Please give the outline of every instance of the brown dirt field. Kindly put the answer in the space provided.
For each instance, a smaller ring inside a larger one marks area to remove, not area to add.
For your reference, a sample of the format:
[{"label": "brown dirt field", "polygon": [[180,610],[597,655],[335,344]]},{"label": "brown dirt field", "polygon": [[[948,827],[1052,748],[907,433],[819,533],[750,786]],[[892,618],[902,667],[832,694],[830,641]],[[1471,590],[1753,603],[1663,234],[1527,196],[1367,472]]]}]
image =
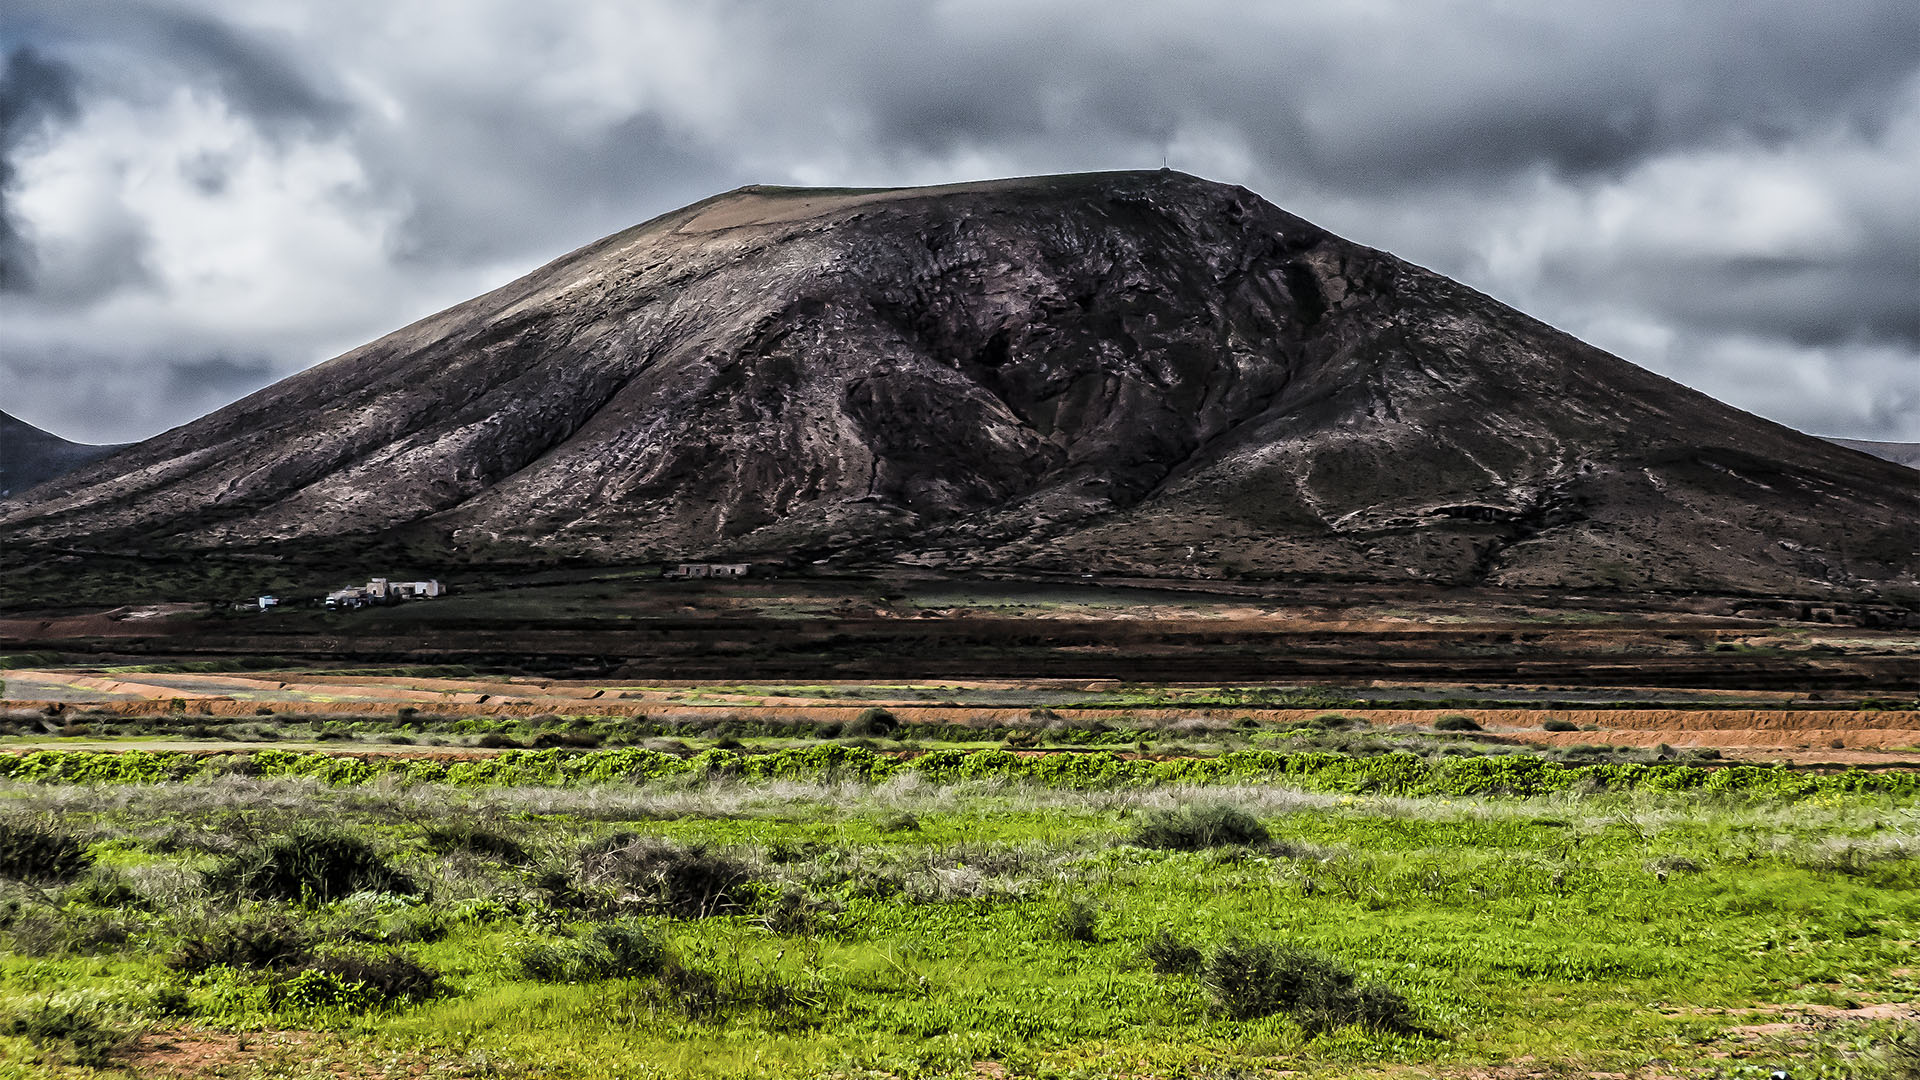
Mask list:
[{"label": "brown dirt field", "polygon": [[171,1078],[205,1078],[253,1075],[258,1069],[302,1069],[302,1075],[330,1075],[342,1080],[426,1076],[434,1063],[420,1055],[384,1053],[375,1058],[336,1035],[305,1031],[271,1031],[235,1033],[193,1028],[155,1030],[141,1037],[122,1060],[129,1074]]},{"label": "brown dirt field", "polygon": [[[1034,726],[1028,707],[930,704],[921,699],[830,699],[715,693],[712,701],[680,702],[671,698],[701,688],[696,684],[625,688],[528,679],[503,680],[340,676],[302,672],[286,678],[232,674],[156,675],[146,682],[42,670],[8,673],[22,683],[38,678],[98,691],[104,699],[93,702],[10,701],[12,707],[61,712],[83,708],[124,716],[162,715],[181,703],[189,716],[255,717],[263,706],[281,714],[361,715],[404,706],[431,717],[568,715],[641,716],[663,721],[713,719],[730,715],[744,719],[808,724],[852,721],[866,708],[881,704],[909,724],[961,724],[986,728]],[[1539,745],[1605,744],[1639,746],[1712,747],[1736,759],[1816,758],[1834,764],[1890,764],[1920,756],[1920,711],[1762,708],[1457,709],[1339,709],[1338,714],[1380,726],[1430,727],[1444,715],[1469,715],[1493,737]],[[1275,726],[1310,720],[1336,710],[1201,706],[1159,706],[1127,708],[1055,708],[1069,722],[1102,722],[1180,730],[1191,725],[1224,726],[1244,717]],[[278,692],[363,700],[246,700],[229,694]],[[1096,691],[1113,685],[1074,679],[1048,688]],[[973,689],[1035,689],[1035,682],[968,683]],[[1541,727],[1549,719],[1571,722],[1583,730],[1550,733]],[[107,694],[141,694],[140,700],[105,700]]]}]

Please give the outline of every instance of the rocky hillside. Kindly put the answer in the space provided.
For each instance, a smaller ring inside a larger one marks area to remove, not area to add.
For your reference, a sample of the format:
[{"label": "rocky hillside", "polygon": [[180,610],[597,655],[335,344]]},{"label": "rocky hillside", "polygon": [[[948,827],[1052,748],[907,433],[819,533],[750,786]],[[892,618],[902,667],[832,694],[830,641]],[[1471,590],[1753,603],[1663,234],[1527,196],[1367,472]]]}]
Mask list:
[{"label": "rocky hillside", "polygon": [[119,447],[90,445],[70,442],[0,411],[0,498],[4,498],[71,472],[83,465],[112,453]]},{"label": "rocky hillside", "polygon": [[741,189],[644,223],[82,471],[58,492],[0,508],[0,530],[14,542],[247,546],[310,538],[396,531],[482,560],[535,550],[615,561],[723,555],[766,560],[1148,574],[1788,591],[1869,589],[1914,582],[1915,474],[1737,411],[1571,338],[1454,281],[1330,234],[1239,189],[1165,171],[1061,176],[898,191]]}]

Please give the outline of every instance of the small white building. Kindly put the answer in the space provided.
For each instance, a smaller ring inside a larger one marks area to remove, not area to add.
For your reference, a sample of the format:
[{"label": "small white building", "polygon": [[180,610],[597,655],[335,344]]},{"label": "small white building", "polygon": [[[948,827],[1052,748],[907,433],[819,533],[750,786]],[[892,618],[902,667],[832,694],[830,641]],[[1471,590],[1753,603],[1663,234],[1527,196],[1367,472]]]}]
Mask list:
[{"label": "small white building", "polygon": [[324,601],[326,607],[355,609],[372,604],[389,604],[404,600],[436,598],[446,594],[446,587],[436,579],[416,581],[396,581],[377,577],[369,580],[366,586],[344,588],[327,594]]},{"label": "small white building", "polygon": [[264,595],[257,598],[258,609],[263,611],[280,605],[280,601],[277,597],[269,595]]},{"label": "small white building", "polygon": [[670,578],[704,578],[743,577],[748,576],[751,564],[739,563],[679,563],[664,572],[663,576]]}]

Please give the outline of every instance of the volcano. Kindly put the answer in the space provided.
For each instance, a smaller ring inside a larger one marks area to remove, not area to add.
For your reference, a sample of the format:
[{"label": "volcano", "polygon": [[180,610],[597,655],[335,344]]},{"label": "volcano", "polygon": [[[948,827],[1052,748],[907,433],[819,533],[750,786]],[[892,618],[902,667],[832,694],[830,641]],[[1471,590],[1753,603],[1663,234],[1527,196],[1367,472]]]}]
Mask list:
[{"label": "volcano", "polygon": [[689,558],[1030,573],[1808,593],[1914,587],[1920,473],[1764,421],[1605,353],[1448,278],[1331,234],[1238,188],[1162,170],[1078,175],[893,190],[743,188],[675,211],[577,250],[519,279],[68,475],[56,489],[0,504],[0,536],[15,544],[242,550],[353,536],[408,537],[462,561],[555,555],[613,563]]}]

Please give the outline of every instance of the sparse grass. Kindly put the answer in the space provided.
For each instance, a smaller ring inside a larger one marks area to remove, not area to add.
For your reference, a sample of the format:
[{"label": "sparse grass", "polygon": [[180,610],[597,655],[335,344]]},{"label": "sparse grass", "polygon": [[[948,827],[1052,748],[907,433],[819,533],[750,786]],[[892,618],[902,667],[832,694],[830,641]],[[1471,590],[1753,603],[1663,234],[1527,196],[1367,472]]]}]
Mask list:
[{"label": "sparse grass", "polygon": [[[908,771],[874,784],[845,769],[755,780],[731,776],[549,786],[358,783],[237,775],[105,785],[0,783],[0,821],[59,822],[93,862],[67,882],[0,884],[0,1015],[11,1018],[79,994],[110,1048],[145,1025],[322,1031],[368,1061],[398,1045],[452,1075],[608,1075],[969,1077],[996,1061],[1011,1075],[1465,1074],[1531,1058],[1544,1072],[1635,1072],[1656,1057],[1679,1075],[1722,1076],[1751,1009],[1912,1001],[1907,943],[1920,934],[1920,813],[1910,798],[1830,791],[1783,799],[1643,789],[1465,796],[1303,790],[1267,781],[1107,788]],[[1897,1075],[1900,1031],[1837,1022],[1771,1054],[1799,1076]],[[0,1034],[0,1060],[68,1061],[91,1029],[76,1021],[79,1036]],[[245,891],[236,866],[288,885]],[[118,883],[146,904],[108,909]]]}]

